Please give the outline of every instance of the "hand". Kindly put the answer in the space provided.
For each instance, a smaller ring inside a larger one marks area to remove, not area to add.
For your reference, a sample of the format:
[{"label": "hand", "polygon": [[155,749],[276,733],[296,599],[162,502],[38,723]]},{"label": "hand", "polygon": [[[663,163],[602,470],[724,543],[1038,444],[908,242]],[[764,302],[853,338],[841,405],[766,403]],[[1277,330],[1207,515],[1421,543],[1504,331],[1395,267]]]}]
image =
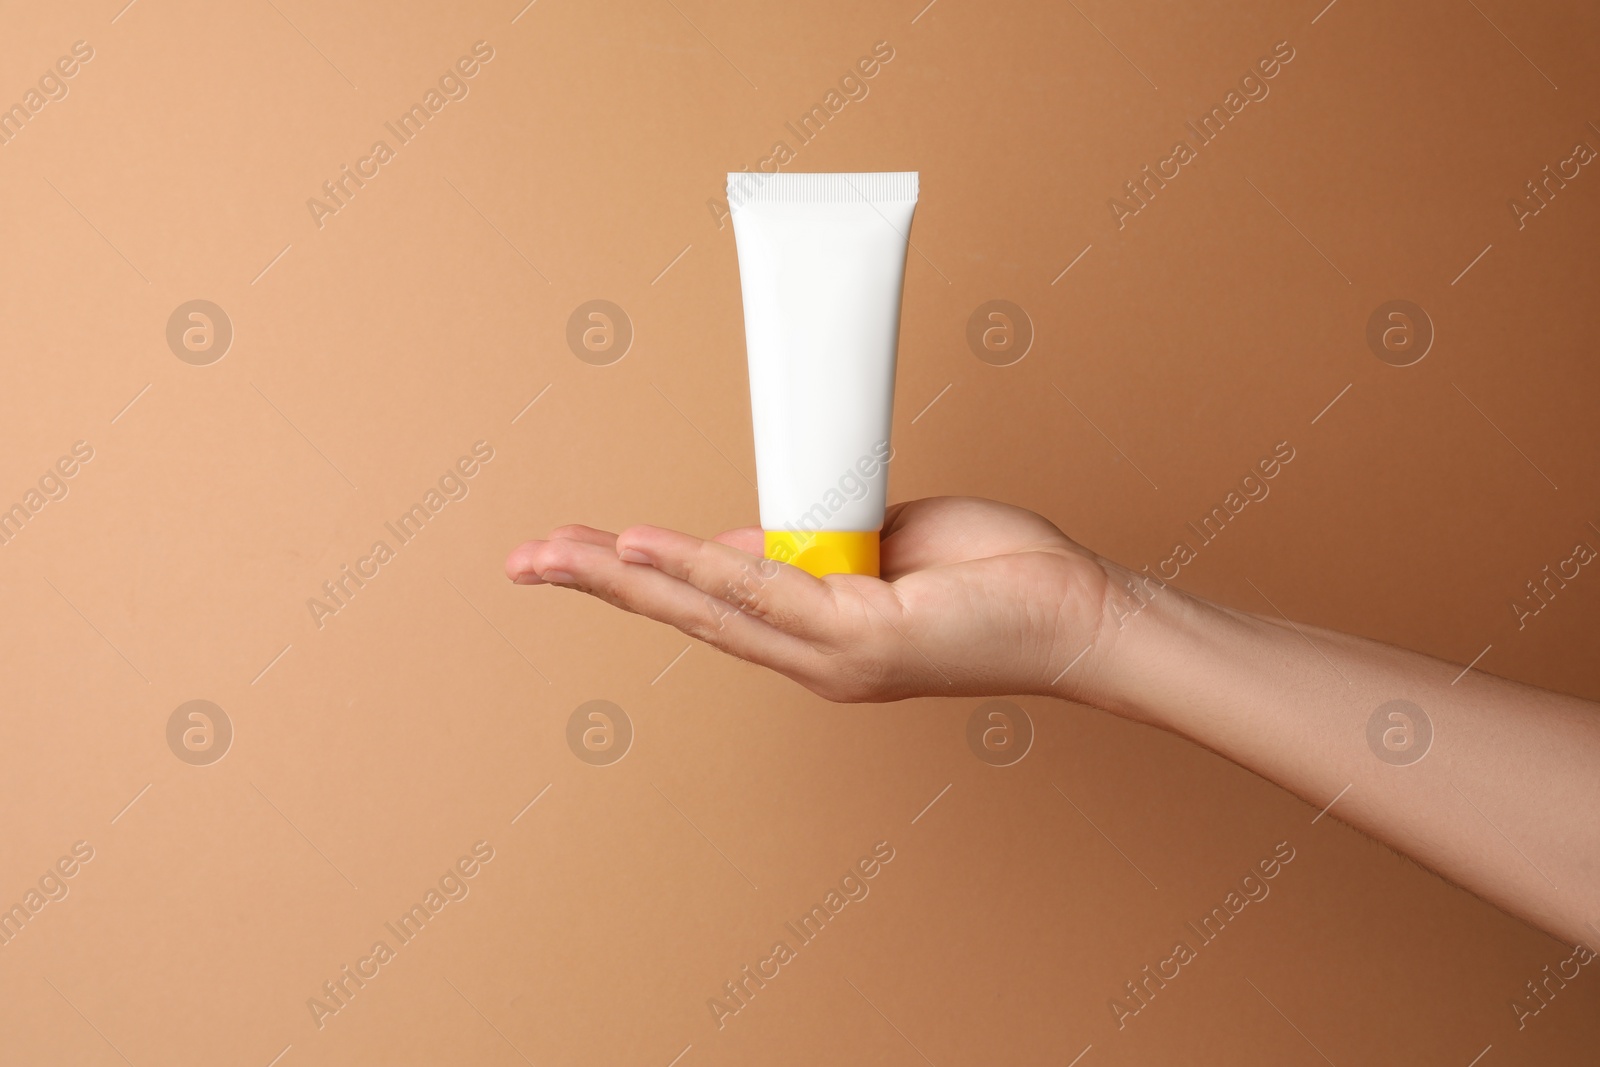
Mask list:
[{"label": "hand", "polygon": [[973,498],[930,498],[890,507],[881,539],[881,578],[841,574],[818,579],[796,568],[761,558],[763,536],[760,528],[733,529],[709,541],[657,527],[635,526],[616,535],[577,524],[517,547],[507,559],[507,574],[520,584],[552,584],[580,589],[616,606],[665,622],[728,653],[778,671],[832,701],[889,701],[918,696],[1046,693],[1081,699],[1101,651],[1077,661],[1068,680],[1062,671],[1100,638],[1104,625],[1109,565],[1072,541],[1046,519],[1019,507]]},{"label": "hand", "polygon": [[[1585,700],[1539,690],[1348,635],[1223,608],[1097,557],[1031,511],[985,500],[935,497],[890,508],[881,543],[882,579],[837,574],[823,579],[761,557],[761,530],[733,530],[710,541],[642,525],[617,535],[573,525],[512,551],[506,569],[518,583],[568,585],[669,624],[732,654],[779,671],[832,701],[886,701],[916,696],[1049,694],[1085,703],[1185,736],[1291,790],[1312,806],[1350,823],[1561,938],[1586,939],[1600,906],[1600,796],[1592,770],[1600,759],[1600,709]],[[1399,694],[1426,708],[1444,752],[1399,773],[1371,749],[1364,733],[1371,712]],[[1482,803],[1518,833],[1514,850],[1477,804]]]}]

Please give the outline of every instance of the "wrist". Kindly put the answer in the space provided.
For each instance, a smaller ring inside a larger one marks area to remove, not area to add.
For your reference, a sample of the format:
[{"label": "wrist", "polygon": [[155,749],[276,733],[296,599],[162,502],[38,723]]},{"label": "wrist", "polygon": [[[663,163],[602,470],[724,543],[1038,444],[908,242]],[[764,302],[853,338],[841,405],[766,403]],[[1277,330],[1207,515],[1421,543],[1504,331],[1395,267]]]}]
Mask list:
[{"label": "wrist", "polygon": [[1210,657],[1203,648],[1224,609],[1177,589],[1149,571],[1136,571],[1104,559],[1098,561],[1105,577],[1096,626],[1086,649],[1080,641],[1081,659],[1046,688],[1047,693],[1106,710],[1123,717],[1167,729],[1179,728],[1172,718],[1177,695],[1169,691],[1174,678],[1188,677]]}]

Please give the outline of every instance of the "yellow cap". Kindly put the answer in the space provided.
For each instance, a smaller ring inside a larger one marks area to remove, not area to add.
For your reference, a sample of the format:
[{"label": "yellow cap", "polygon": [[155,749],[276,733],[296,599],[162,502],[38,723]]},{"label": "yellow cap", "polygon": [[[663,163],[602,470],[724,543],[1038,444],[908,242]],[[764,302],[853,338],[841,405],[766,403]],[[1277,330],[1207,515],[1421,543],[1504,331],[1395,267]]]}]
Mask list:
[{"label": "yellow cap", "polygon": [[787,563],[818,577],[838,573],[878,576],[880,564],[880,535],[878,531],[765,531],[765,557]]}]

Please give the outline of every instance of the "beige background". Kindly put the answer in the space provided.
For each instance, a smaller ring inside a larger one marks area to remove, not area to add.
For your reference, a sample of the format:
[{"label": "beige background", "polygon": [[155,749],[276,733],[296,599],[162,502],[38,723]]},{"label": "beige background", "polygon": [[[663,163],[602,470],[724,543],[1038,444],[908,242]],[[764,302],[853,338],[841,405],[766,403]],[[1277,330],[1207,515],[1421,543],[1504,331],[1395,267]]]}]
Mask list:
[{"label": "beige background", "polygon": [[[1591,965],[1519,1032],[1510,1001],[1571,950],[1440,881],[1257,778],[1177,739],[1066,704],[1021,699],[1038,735],[1021,763],[995,769],[967,748],[968,700],[845,708],[576,594],[509,586],[500,568],[507,549],[562,522],[667,524],[706,534],[755,519],[735,247],[712,207],[726,170],[752,165],[879,40],[895,55],[792,164],[800,170],[919,169],[923,181],[906,286],[892,497],[976,493],[1035,507],[1108,556],[1151,564],[1279,440],[1298,456],[1178,583],[1239,606],[1334,626],[1596,699],[1600,577],[1586,570],[1520,631],[1510,602],[1581,540],[1600,547],[1593,321],[1600,177],[1590,165],[1519,231],[1507,201],[1581,140],[1600,149],[1600,12],[1576,2],[1537,12],[1500,0],[1370,4],[933,4],[508,3],[456,5],[98,0],[8,7],[0,40],[0,100],[17,102],[76,40],[95,55],[0,153],[6,357],[0,382],[0,504],[10,507],[80,439],[95,455],[0,551],[5,705],[0,761],[0,902],[9,908],[78,840],[95,855],[0,953],[0,1061],[23,1064],[998,1063],[1550,1064],[1588,1062],[1600,1033],[1600,974]],[[1121,1031],[1107,1004],[1280,840],[1297,850],[1271,890]],[[896,850],[870,888],[720,1031],[706,1005],[879,840]],[[480,839],[495,850],[469,887],[319,1030],[306,1004]],[[1107,201],[1282,40],[1296,58],[1121,231]],[[319,630],[306,604],[481,439],[495,455],[428,527]],[[320,230],[306,205],[479,40],[495,58]],[[1426,359],[1402,370],[1379,361],[1364,341],[1368,315],[1391,298],[1421,304],[1437,332]],[[994,368],[967,348],[966,320],[990,298],[1024,307],[1037,336],[1024,360]],[[568,715],[591,698],[622,706],[637,734],[620,763],[586,766],[565,743]],[[592,298],[622,305],[637,336],[620,362],[590,366],[566,347],[567,316]],[[224,308],[236,335],[221,361],[191,366],[166,345],[168,316],[194,298]],[[192,767],[167,746],[168,717],[194,698],[220,705],[235,731],[225,759]]]}]

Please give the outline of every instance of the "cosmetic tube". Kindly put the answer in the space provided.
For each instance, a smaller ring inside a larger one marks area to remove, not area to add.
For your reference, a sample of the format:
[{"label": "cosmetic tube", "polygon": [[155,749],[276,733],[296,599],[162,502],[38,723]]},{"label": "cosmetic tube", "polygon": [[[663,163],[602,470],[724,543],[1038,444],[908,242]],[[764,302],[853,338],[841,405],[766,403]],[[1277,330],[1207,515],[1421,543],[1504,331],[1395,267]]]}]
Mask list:
[{"label": "cosmetic tube", "polygon": [[765,555],[820,576],[834,573],[879,574],[879,532],[884,521],[899,322],[909,231],[918,195],[918,173],[728,174],[728,191],[742,290],[761,525],[765,532]]}]

